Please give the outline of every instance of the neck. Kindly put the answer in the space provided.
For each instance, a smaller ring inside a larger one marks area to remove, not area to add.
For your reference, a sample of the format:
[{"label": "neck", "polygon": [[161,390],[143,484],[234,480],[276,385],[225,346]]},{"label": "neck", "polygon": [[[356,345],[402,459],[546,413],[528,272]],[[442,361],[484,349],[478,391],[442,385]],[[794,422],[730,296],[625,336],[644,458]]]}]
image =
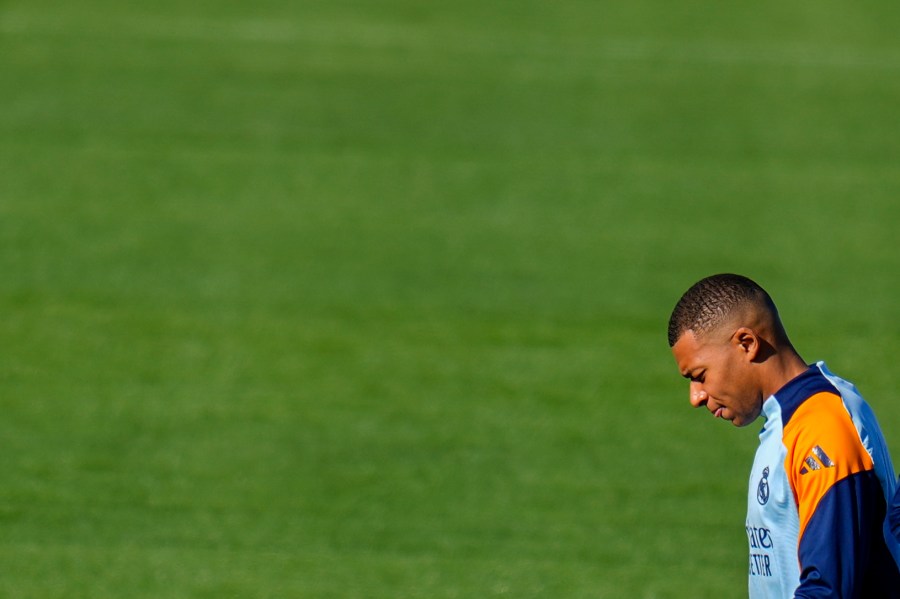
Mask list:
[{"label": "neck", "polygon": [[777,351],[765,362],[766,368],[763,387],[764,397],[770,397],[787,383],[807,370],[808,366],[792,346],[788,346]]}]

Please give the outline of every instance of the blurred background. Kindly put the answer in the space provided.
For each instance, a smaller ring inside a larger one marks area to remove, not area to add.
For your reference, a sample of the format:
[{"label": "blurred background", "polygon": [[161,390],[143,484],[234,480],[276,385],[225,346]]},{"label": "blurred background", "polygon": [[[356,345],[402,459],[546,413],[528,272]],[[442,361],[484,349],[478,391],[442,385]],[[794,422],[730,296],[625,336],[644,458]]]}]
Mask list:
[{"label": "blurred background", "polygon": [[7,0],[0,5],[0,504],[0,595],[13,598],[181,597],[422,598],[714,598],[747,596],[746,484],[759,426],[735,429],[691,408],[666,342],[666,319],[681,293],[702,276],[730,270],[754,277],[773,294],[800,354],[856,382],[879,416],[896,460],[900,460],[900,278],[900,122],[900,4],[886,0],[793,2],[464,0],[450,4],[418,0],[62,2]]}]

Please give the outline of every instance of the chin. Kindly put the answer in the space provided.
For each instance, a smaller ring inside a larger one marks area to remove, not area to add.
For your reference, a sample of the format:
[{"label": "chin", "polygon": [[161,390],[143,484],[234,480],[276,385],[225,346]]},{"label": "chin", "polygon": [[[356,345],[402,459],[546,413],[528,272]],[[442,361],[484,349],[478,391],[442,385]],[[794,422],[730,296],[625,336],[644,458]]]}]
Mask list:
[{"label": "chin", "polygon": [[746,418],[735,417],[731,422],[736,427],[744,427],[749,425],[756,421],[758,417],[758,415]]}]

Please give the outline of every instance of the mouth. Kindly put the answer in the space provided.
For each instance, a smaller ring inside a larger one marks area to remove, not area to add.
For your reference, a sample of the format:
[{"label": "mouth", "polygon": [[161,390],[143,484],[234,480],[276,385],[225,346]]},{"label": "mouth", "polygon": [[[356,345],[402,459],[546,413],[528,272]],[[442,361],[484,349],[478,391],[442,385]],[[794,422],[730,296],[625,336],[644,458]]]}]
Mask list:
[{"label": "mouth", "polygon": [[720,407],[715,410],[714,415],[715,418],[719,419],[723,418],[724,407]]}]

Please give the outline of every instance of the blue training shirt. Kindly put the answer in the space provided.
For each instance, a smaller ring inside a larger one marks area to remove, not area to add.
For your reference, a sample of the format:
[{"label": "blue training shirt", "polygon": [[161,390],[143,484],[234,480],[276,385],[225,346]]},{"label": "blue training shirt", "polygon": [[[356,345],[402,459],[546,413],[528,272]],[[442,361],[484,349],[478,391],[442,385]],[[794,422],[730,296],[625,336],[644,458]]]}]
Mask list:
[{"label": "blue training shirt", "polygon": [[875,415],[852,384],[831,374],[821,361],[791,381],[764,402],[763,413],[766,418],[750,477],[746,526],[750,549],[749,572],[749,594],[752,599],[835,597],[851,598],[900,597],[900,573],[893,556],[900,558],[900,543],[892,533],[886,517],[897,483],[891,459]]}]

